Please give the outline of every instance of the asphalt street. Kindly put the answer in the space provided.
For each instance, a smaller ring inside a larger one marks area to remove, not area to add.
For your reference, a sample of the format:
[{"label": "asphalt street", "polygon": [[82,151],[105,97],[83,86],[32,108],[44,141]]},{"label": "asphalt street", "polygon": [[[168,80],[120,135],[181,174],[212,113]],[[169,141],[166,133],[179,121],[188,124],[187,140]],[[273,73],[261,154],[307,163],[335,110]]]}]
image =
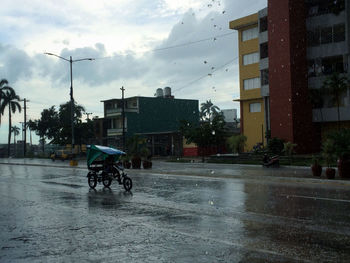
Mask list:
[{"label": "asphalt street", "polygon": [[0,159],[0,201],[1,205],[0,220],[0,262],[7,262],[350,262],[350,181],[313,179],[308,169],[298,168],[267,169],[251,166],[203,164],[187,164],[155,162],[153,170],[127,170],[134,184],[132,192],[126,192],[115,180],[109,189],[98,184],[95,190],[89,189],[86,176],[87,170],[83,163],[73,169],[65,162],[51,163],[47,160],[13,160]]}]

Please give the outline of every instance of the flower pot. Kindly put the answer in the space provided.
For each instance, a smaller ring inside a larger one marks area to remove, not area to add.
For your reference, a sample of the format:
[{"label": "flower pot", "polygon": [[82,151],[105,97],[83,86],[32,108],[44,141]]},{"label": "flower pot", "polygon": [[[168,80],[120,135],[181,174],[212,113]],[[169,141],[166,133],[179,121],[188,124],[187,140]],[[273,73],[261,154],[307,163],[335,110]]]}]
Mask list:
[{"label": "flower pot", "polygon": [[350,158],[339,158],[338,161],[338,172],[340,177],[343,178],[350,178]]},{"label": "flower pot", "polygon": [[124,168],[129,169],[131,168],[131,162],[126,160],[122,162],[124,163],[123,164]]},{"label": "flower pot", "polygon": [[131,161],[132,167],[134,169],[140,169],[141,167],[141,158],[139,157],[133,157]]},{"label": "flower pot", "polygon": [[147,160],[145,160],[141,163],[143,164],[143,168],[146,169],[151,169],[152,167],[152,162]]},{"label": "flower pot", "polygon": [[328,168],[330,167],[326,168],[326,177],[329,179],[334,179],[335,177],[336,170],[333,168]]},{"label": "flower pot", "polygon": [[322,173],[322,166],[317,164],[315,164],[311,166],[313,176],[317,176],[320,177]]}]

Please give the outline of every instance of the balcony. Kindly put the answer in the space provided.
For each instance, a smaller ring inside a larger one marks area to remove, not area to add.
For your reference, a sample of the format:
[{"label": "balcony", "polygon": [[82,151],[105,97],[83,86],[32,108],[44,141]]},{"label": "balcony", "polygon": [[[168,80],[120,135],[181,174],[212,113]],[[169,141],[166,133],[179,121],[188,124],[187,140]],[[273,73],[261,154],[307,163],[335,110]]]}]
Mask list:
[{"label": "balcony", "polygon": [[[110,109],[106,109],[106,117],[116,116],[120,116],[122,113],[122,109],[120,108],[114,108]],[[138,113],[138,109],[136,108],[125,108],[125,112],[128,113],[126,112],[131,112]]]},{"label": "balcony", "polygon": [[[115,128],[113,129],[107,129],[107,136],[113,136],[122,135],[123,129],[121,128]],[[125,127],[125,132],[127,132],[127,130]]]},{"label": "balcony", "polygon": [[[337,108],[335,107],[331,108],[323,108],[320,110],[321,109],[313,109],[313,122],[336,122],[338,119]],[[349,121],[350,119],[350,106],[344,106],[346,107],[341,107],[339,108],[340,114],[340,121]],[[321,112],[322,110],[322,115],[321,117]]]}]

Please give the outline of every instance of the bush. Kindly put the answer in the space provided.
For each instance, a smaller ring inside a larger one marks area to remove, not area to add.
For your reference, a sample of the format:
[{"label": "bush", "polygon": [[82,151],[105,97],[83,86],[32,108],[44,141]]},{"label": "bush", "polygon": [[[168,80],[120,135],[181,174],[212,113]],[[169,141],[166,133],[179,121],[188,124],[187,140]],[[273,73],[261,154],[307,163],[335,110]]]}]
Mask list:
[{"label": "bush", "polygon": [[277,137],[276,137],[269,139],[267,147],[269,152],[274,153],[272,154],[280,155],[284,149],[284,140]]},{"label": "bush", "polygon": [[246,145],[247,137],[243,135],[233,135],[227,139],[228,146],[230,150],[234,153],[239,153],[244,151],[244,146]]}]

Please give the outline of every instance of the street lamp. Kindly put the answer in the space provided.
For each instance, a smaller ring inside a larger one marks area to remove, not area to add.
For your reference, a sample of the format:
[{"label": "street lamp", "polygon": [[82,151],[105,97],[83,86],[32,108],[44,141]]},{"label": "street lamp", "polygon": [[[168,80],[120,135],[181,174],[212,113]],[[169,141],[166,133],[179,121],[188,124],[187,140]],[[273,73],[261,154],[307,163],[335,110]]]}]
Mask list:
[{"label": "street lamp", "polygon": [[71,82],[70,93],[71,111],[71,125],[72,143],[72,154],[73,152],[73,148],[75,143],[74,136],[74,107],[73,88],[73,83],[72,66],[73,62],[77,62],[87,60],[91,61],[96,59],[92,58],[85,58],[73,60],[71,55],[69,60],[65,58],[55,54],[46,52],[44,54],[57,57],[66,61],[70,63],[70,78]]}]

